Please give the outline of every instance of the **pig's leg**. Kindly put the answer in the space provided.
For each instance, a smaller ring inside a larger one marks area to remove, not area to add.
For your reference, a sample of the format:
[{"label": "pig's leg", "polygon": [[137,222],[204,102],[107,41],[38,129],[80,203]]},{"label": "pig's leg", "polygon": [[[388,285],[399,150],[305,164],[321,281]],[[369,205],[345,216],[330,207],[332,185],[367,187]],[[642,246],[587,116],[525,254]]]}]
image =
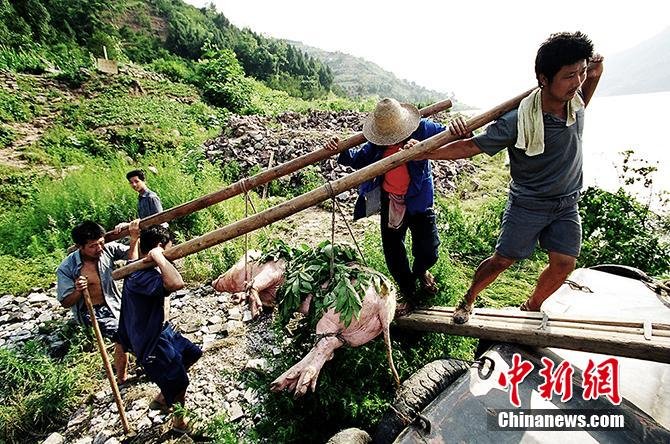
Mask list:
[{"label": "pig's leg", "polygon": [[247,296],[246,292],[237,292],[231,295],[231,302],[235,304],[239,304],[247,300]]},{"label": "pig's leg", "polygon": [[294,391],[294,399],[304,395],[310,388],[314,393],[320,372],[325,363],[332,358],[335,350],[343,345],[341,340],[333,336],[329,336],[321,339],[309,353],[300,361],[271,383],[271,390],[275,392],[285,390]]},{"label": "pig's leg", "polygon": [[262,309],[262,303],[258,291],[255,287],[251,287],[248,292],[249,306],[252,316],[252,318],[256,318]]}]

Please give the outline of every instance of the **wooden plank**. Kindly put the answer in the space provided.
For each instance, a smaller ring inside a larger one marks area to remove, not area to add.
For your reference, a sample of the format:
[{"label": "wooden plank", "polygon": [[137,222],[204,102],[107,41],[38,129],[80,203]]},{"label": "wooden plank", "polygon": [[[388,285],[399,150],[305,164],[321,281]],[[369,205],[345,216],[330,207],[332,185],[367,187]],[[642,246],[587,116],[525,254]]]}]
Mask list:
[{"label": "wooden plank", "polygon": [[[567,315],[550,315],[549,321],[566,321],[570,322],[577,321],[597,325],[612,325],[628,327],[643,328],[643,323],[647,320],[639,320],[641,321],[626,319],[602,317],[594,317],[585,315],[571,314]],[[475,312],[480,316],[495,317],[501,317],[507,319],[517,318],[520,319],[533,319],[542,320],[543,316],[541,312],[532,312],[510,309],[475,308]],[[655,330],[663,330],[670,331],[670,324],[652,322],[652,328]],[[436,306],[429,309],[432,311],[438,311],[450,314],[454,312],[454,307],[444,307]]]},{"label": "wooden plank", "polygon": [[[553,347],[648,360],[670,364],[670,337],[653,336],[648,341],[641,332],[627,333],[625,326],[623,331],[602,331],[603,325],[597,326],[602,330],[590,329],[588,323],[581,324],[584,328],[575,328],[571,325],[560,326],[550,325],[544,330],[538,329],[541,319],[520,320],[512,317],[508,319],[502,316],[488,317],[475,313],[466,324],[453,324],[451,315],[442,310],[421,310],[396,319],[396,323],[399,327],[415,330],[446,333],[455,335],[475,337],[488,340],[507,342],[539,347]],[[562,321],[566,324],[579,324],[579,322],[568,322]]]},{"label": "wooden plank", "polygon": [[[549,317],[546,323],[546,328],[571,328],[581,330],[618,332],[633,335],[646,335],[642,322],[635,322],[623,323],[619,322],[609,323],[602,322],[594,323],[589,323],[587,319],[571,319],[564,317],[557,319]],[[515,312],[506,310],[495,314],[495,316],[491,316],[490,313],[484,314],[480,314],[477,308],[474,312],[478,319],[502,322],[506,324],[517,323],[523,324],[529,328],[541,328],[543,319],[542,315],[525,317],[515,316]],[[448,317],[452,316],[453,310],[443,310],[442,307],[435,307],[439,309],[416,310],[414,313],[428,315],[433,314]],[[664,337],[670,338],[670,331],[657,329],[653,331],[655,336]],[[502,313],[509,313],[511,316],[506,316]]]}]

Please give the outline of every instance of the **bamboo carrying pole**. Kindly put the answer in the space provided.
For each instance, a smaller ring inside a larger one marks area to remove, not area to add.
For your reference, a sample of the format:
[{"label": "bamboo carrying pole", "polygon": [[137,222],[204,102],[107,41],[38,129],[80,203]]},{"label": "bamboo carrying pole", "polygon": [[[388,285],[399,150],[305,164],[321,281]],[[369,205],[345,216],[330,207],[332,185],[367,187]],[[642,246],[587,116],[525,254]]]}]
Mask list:
[{"label": "bamboo carrying pole", "polygon": [[103,339],[95,314],[88,289],[84,289],[83,292],[84,300],[88,310],[93,327],[97,343],[103,362],[108,379],[110,383],[124,431],[127,436],[131,432],[128,424],[120,394],[105,347]]},{"label": "bamboo carrying pole", "polygon": [[[315,163],[348,149],[358,146],[367,141],[361,132],[339,142],[336,150],[331,151],[322,149],[318,149],[255,175],[249,178],[242,179],[220,190],[201,197],[145,218],[140,221],[140,229],[159,224],[187,215],[243,193],[263,184],[292,173],[304,167]],[[450,108],[452,104],[451,100],[444,100],[419,110],[422,117],[426,117]],[[117,234],[112,231],[105,233],[105,241],[111,241],[128,236],[128,228],[124,228]]]},{"label": "bamboo carrying pole", "polygon": [[[412,149],[403,150],[331,183],[327,183],[323,186],[257,214],[250,216],[221,228],[168,249],[164,252],[166,259],[173,260],[187,256],[252,231],[310,207],[342,192],[354,187],[387,171],[430,152],[448,143],[459,139],[448,131],[444,131],[415,145]],[[496,119],[506,112],[517,107],[520,101],[533,90],[529,90],[484,113],[474,117],[467,122],[467,128],[471,131],[478,128],[491,121]],[[113,271],[113,279],[120,279],[135,271],[156,266],[154,262],[138,261]]]}]

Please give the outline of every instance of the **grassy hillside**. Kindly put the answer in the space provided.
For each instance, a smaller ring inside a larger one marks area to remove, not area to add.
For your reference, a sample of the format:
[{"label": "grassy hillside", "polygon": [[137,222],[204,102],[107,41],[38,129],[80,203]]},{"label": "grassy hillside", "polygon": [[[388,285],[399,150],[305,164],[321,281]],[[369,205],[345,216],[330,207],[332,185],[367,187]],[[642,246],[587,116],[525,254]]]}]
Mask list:
[{"label": "grassy hillside", "polygon": [[[88,217],[109,228],[134,217],[136,194],[126,185],[125,172],[138,167],[150,171],[147,184],[159,193],[166,209],[222,187],[240,173],[239,166],[210,164],[204,153],[203,143],[226,131],[231,113],[274,115],[285,111],[371,109],[372,102],[344,99],[280,70],[266,80],[251,77],[242,59],[262,60],[227,47],[213,48],[204,41],[217,35],[207,23],[219,21],[222,38],[233,32],[222,15],[185,6],[178,0],[105,2],[90,0],[0,2],[0,37],[11,44],[0,49],[0,295],[19,296],[53,284],[55,267],[65,257],[71,226]],[[394,387],[386,372],[383,343],[377,340],[359,348],[343,350],[323,371],[317,394],[299,402],[283,394],[267,394],[267,380],[255,379],[264,400],[255,430],[237,430],[238,437],[267,442],[324,442],[332,428],[347,424],[372,429],[392,398]],[[90,397],[100,365],[87,337],[57,326],[54,331],[69,340],[69,353],[63,358],[52,357],[38,344],[30,343],[21,350],[0,349],[0,441],[28,442],[43,437],[67,423],[70,414]],[[505,200],[507,172],[503,156],[475,158],[475,174],[458,177],[458,192],[437,199],[436,210],[441,239],[440,259],[433,269],[442,291],[427,304],[454,305],[462,296],[478,263],[492,253]],[[611,261],[637,266],[654,275],[667,275],[670,264],[667,221],[660,220],[622,190],[615,194],[589,189],[583,198],[584,250],[580,265]],[[429,360],[447,355],[471,358],[475,340],[435,334],[405,337],[394,332],[394,356],[404,378]],[[495,306],[518,305],[530,292],[547,256],[539,250],[530,259],[515,265],[479,297],[478,305]],[[180,242],[240,219],[245,214],[243,199],[237,198],[170,223]],[[181,268],[190,285],[201,285],[231,265],[242,254],[243,238],[186,258]],[[363,235],[363,251],[370,266],[386,273],[378,229]],[[120,64],[119,75],[98,74],[90,54],[96,54],[103,42]],[[286,368],[303,350],[271,358],[276,372]],[[277,202],[254,196],[259,210]],[[300,88],[300,95],[271,87],[276,80],[283,89]],[[224,430],[231,426],[222,418],[212,425]],[[181,50],[196,51],[198,59],[193,59]],[[164,17],[155,11],[172,11]]]},{"label": "grassy hillside", "polygon": [[[425,104],[449,98],[455,101],[453,93],[440,92],[428,89],[409,81],[397,77],[392,73],[383,69],[376,64],[369,61],[340,52],[331,52],[312,47],[296,41],[286,41],[296,47],[327,65],[333,74],[333,89],[337,91],[352,97],[363,97],[367,96],[392,97],[402,101]],[[459,109],[460,104],[456,104],[455,110]]]}]

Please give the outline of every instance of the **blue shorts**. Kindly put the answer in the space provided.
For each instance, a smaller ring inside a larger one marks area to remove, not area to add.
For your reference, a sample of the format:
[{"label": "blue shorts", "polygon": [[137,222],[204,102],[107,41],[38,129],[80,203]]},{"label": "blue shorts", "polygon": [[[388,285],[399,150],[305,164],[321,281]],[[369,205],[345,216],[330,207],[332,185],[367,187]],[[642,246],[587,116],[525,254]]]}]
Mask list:
[{"label": "blue shorts", "polygon": [[533,252],[538,241],[541,247],[549,252],[559,253],[578,258],[581,247],[581,221],[578,210],[579,192],[563,198],[539,200],[510,196],[503,214],[501,232],[496,247],[496,252],[502,256],[517,260],[529,257]]},{"label": "blue shorts", "polygon": [[[93,308],[96,320],[100,329],[102,336],[111,340],[114,342],[119,342],[117,337],[118,325],[118,320],[107,305],[95,305]],[[85,326],[92,327],[92,323],[88,311],[85,306],[81,314],[81,318]]]},{"label": "blue shorts", "polygon": [[186,390],[189,384],[187,369],[202,356],[202,350],[190,341],[174,330],[170,324],[166,324],[153,351],[141,363],[148,378],[159,386],[168,406],[172,405],[178,395]]}]

